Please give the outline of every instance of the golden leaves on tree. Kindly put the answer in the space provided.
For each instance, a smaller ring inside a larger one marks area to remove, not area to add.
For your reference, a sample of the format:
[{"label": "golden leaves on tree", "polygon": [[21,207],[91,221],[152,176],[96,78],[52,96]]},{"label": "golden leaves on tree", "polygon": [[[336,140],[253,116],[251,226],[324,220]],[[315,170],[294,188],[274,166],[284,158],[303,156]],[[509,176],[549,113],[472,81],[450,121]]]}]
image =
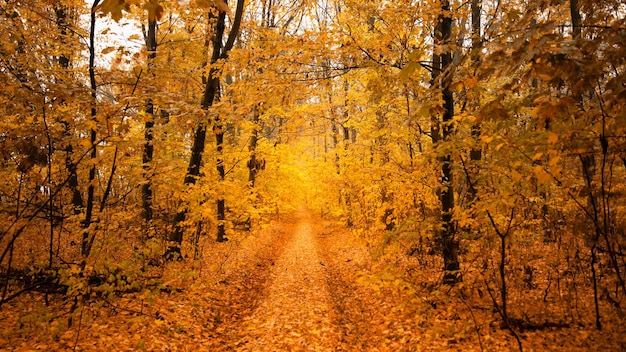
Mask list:
[{"label": "golden leaves on tree", "polygon": [[[98,10],[102,12],[105,15],[110,15],[113,20],[120,21],[123,16],[123,12],[130,12],[132,6],[136,6],[140,5],[142,1],[138,0],[105,0],[98,6]],[[142,8],[148,11],[148,17],[150,21],[162,19],[161,18],[164,12],[164,7],[160,4],[160,0],[148,0],[143,2]]]},{"label": "golden leaves on tree", "polygon": [[150,21],[159,20],[160,20],[164,12],[164,9],[159,0],[150,0],[144,4],[144,10],[145,8],[148,12],[148,17]]},{"label": "golden leaves on tree", "polygon": [[105,0],[98,6],[98,10],[102,11],[103,15],[110,15],[113,20],[118,21],[123,17],[123,11],[129,12],[131,8],[131,5],[133,5],[133,1],[123,0]]},{"label": "golden leaves on tree", "polygon": [[196,4],[198,7],[207,8],[213,8],[211,7],[217,8],[220,12],[224,12],[228,13],[230,11],[226,1],[222,0],[195,0]]}]

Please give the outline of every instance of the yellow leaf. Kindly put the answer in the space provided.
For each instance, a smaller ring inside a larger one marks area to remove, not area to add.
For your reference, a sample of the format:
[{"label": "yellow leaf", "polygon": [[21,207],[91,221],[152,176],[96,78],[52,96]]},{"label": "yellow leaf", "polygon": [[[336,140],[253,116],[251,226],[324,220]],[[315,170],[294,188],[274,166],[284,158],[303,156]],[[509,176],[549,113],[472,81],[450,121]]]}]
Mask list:
[{"label": "yellow leaf", "polygon": [[223,0],[215,0],[214,2],[216,7],[217,7],[220,12],[229,12],[229,8],[225,1]]},{"label": "yellow leaf", "polygon": [[199,7],[206,8],[215,7],[221,12],[229,12],[229,8],[225,1],[223,0],[196,0],[196,5]]},{"label": "yellow leaf", "polygon": [[536,153],[532,158],[532,161],[536,161],[541,159],[543,157],[543,153],[542,152],[538,152],[540,153]]},{"label": "yellow leaf", "polygon": [[492,136],[483,135],[482,137],[481,135],[481,140],[486,144],[487,144],[491,143],[494,139],[494,137]]},{"label": "yellow leaf", "polygon": [[557,134],[553,132],[548,136],[547,143],[550,145],[552,145],[558,142],[559,138],[558,134]]},{"label": "yellow leaf", "polygon": [[549,164],[552,167],[558,165],[559,161],[560,163],[560,158],[559,156],[555,156],[551,158],[550,157]]},{"label": "yellow leaf", "polygon": [[511,173],[511,177],[513,181],[517,182],[521,180],[522,176],[520,173],[514,170]]},{"label": "yellow leaf", "polygon": [[400,73],[400,77],[405,78],[409,77],[413,74],[416,69],[420,67],[419,63],[411,61],[401,69]]},{"label": "yellow leaf", "polygon": [[533,170],[534,174],[537,179],[538,184],[543,185],[541,184],[546,184],[551,178],[550,174],[547,173],[542,166],[538,165],[533,168]]},{"label": "yellow leaf", "polygon": [[114,47],[108,47],[104,49],[103,49],[101,53],[103,55],[105,55],[112,52],[117,49]]},{"label": "yellow leaf", "polygon": [[212,0],[196,0],[196,6],[204,8],[207,8],[212,6]]},{"label": "yellow leaf", "polygon": [[475,88],[478,83],[478,77],[473,75],[470,76],[464,80],[464,84],[469,88],[471,89]]},{"label": "yellow leaf", "polygon": [[123,0],[105,0],[98,6],[98,10],[102,11],[105,15],[110,14],[112,19],[119,21],[122,17],[122,11],[130,11],[130,3]]},{"label": "yellow leaf", "polygon": [[160,20],[163,14],[164,10],[163,6],[159,5],[159,0],[151,0],[146,3],[145,3],[144,7],[148,12],[148,17],[150,21],[159,20]]},{"label": "yellow leaf", "polygon": [[417,113],[418,117],[423,117],[421,118],[428,117],[431,115],[431,106],[427,104],[425,104],[421,106]]}]

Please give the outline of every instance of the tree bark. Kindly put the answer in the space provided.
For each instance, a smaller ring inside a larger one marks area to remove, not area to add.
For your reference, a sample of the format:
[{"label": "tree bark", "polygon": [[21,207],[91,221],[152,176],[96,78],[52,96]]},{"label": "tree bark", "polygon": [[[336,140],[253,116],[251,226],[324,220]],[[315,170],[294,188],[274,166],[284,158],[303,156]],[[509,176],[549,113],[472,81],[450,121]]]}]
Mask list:
[{"label": "tree bark", "polygon": [[[144,149],[142,161],[143,161],[144,183],[142,186],[142,199],[143,217],[148,227],[153,217],[153,202],[152,179],[151,170],[154,151],[153,138],[153,131],[155,118],[154,115],[154,104],[152,98],[148,98],[145,106],[146,119],[144,129]],[[146,46],[148,53],[148,69],[154,78],[155,70],[151,67],[156,56],[157,43],[156,38],[156,19],[149,19],[148,24],[148,30],[146,35],[145,33]]]},{"label": "tree bark", "polygon": [[259,124],[260,106],[257,106],[253,113],[253,119],[252,121],[254,125],[250,138],[249,145],[250,158],[248,164],[249,173],[248,174],[248,184],[251,189],[254,188],[258,171],[258,163],[256,151],[258,142],[258,132],[260,128]]},{"label": "tree bark", "polygon": [[[217,169],[219,176],[219,181],[223,182],[225,178],[225,169],[223,157],[224,129],[221,121],[217,115],[215,122],[213,132],[215,132],[217,152]],[[223,242],[227,240],[225,236],[225,200],[221,195],[217,201],[217,221],[218,219],[217,235],[216,242]]]},{"label": "tree bark", "polygon": [[[452,167],[452,159],[450,153],[441,157],[442,176],[440,182],[442,189],[440,195],[442,222],[442,227],[440,238],[444,263],[444,276],[443,283],[453,285],[460,281],[458,251],[459,244],[456,238],[456,228],[452,218],[452,212],[455,204],[454,195]],[[451,89],[452,75],[452,51],[450,47],[452,32],[452,20],[449,0],[443,0],[441,4],[441,13],[439,17],[439,24],[437,30],[440,45],[447,47],[440,55],[440,71],[435,78],[437,88],[441,89],[441,93],[443,100],[443,113],[441,127],[441,137],[444,142],[450,139],[453,133],[454,101],[453,93]]]},{"label": "tree bark", "polygon": [[[90,132],[90,141],[91,149],[90,158],[92,164],[89,171],[89,184],[87,194],[87,201],[85,214],[85,218],[82,224],[84,229],[83,231],[81,251],[83,257],[88,257],[91,249],[90,243],[94,243],[89,238],[89,228],[92,222],[92,215],[93,211],[95,186],[94,186],[96,170],[97,147],[96,143],[97,133],[96,129],[92,128]],[[95,76],[95,36],[96,14],[96,8],[101,0],[95,0],[91,10],[89,46],[89,75],[92,101],[91,114],[91,119],[97,122],[97,86]]]},{"label": "tree bark", "polygon": [[[206,122],[201,122],[195,130],[190,159],[184,181],[184,186],[195,184],[200,175],[203,155],[205,149],[206,135],[207,129]],[[218,92],[219,86],[218,70],[213,65],[209,71],[208,77],[202,80],[206,82],[205,89],[201,103],[201,108],[206,111],[212,106]],[[212,42],[214,46],[211,58],[211,65],[215,64],[219,58],[220,54],[225,17],[225,13],[221,13],[218,17],[216,27],[219,30],[221,21],[222,33],[216,30]],[[174,219],[175,230],[170,234],[170,241],[174,242],[179,245],[182,244],[183,234],[182,222],[186,219],[187,209],[183,209],[177,213]]]},{"label": "tree bark", "polygon": [[[215,65],[219,59],[226,60],[238,35],[242,19],[245,0],[238,0],[232,26],[227,41],[223,45],[226,13],[220,12],[215,23],[214,32],[212,39],[213,48],[210,62],[211,66],[208,77],[202,80],[206,83],[201,105],[203,110],[208,111],[213,104],[219,100],[220,79],[221,71]],[[184,181],[185,185],[195,184],[196,180],[200,177],[200,170],[205,147],[207,127],[205,122],[200,122],[195,131],[191,154],[186,175]],[[224,128],[218,115],[213,122],[213,131],[216,136],[216,142],[218,154],[217,169],[220,176],[220,180],[224,180],[225,174],[223,160],[221,156],[223,145]],[[182,244],[183,234],[182,222],[186,219],[187,208],[176,214],[174,221],[175,229],[170,235],[170,240],[176,244],[167,251],[181,253],[178,245]],[[217,202],[217,213],[218,223],[217,242],[225,241],[225,200],[221,197]],[[213,17],[209,17],[211,21],[216,19]]]},{"label": "tree bark", "polygon": [[[481,59],[480,51],[482,47],[481,32],[481,9],[482,7],[481,0],[472,0],[471,6],[472,14],[472,62],[475,69],[477,68],[480,63]],[[470,150],[470,160],[475,161],[481,160],[482,156],[482,148],[478,145],[477,145]],[[481,125],[477,122],[472,125],[471,132],[472,136],[478,144],[481,132]],[[475,189],[469,189],[472,193],[471,200],[475,199]]]},{"label": "tree bark", "polygon": [[[73,159],[74,151],[71,141],[72,134],[70,124],[70,122],[64,120],[60,122],[63,126],[63,131],[64,137],[68,140],[64,148],[65,154],[65,166],[69,174],[68,179],[68,186],[72,195],[71,202],[74,214],[80,214],[84,206],[83,199],[79,187],[77,171],[77,166]],[[66,8],[60,5],[55,10],[57,26],[60,28],[60,40],[63,44],[67,38],[67,29],[68,25]],[[68,55],[64,53],[58,57],[58,63],[64,70],[68,70],[70,65],[70,59]]]}]

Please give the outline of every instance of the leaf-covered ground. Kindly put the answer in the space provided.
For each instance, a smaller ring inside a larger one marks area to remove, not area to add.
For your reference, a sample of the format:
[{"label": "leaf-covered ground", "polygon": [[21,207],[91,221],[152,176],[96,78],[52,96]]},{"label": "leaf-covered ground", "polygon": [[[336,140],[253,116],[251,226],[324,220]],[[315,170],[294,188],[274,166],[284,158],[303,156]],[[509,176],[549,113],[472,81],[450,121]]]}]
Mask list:
[{"label": "leaf-covered ground", "polygon": [[[276,222],[263,231],[218,245],[206,241],[202,259],[167,264],[161,289],[94,299],[73,313],[70,326],[69,313],[72,303],[59,296],[49,295],[47,306],[42,293],[25,294],[2,307],[0,349],[20,351],[39,350],[123,351],[128,350],[171,351],[505,351],[518,349],[517,342],[502,325],[500,317],[485,294],[477,293],[469,276],[465,283],[454,288],[439,285],[440,277],[435,263],[417,263],[411,258],[372,257],[360,239],[344,228],[301,209],[290,217]],[[595,331],[589,315],[590,324],[546,324],[525,330],[517,329],[525,351],[616,351],[626,349],[626,337],[622,322],[606,316],[604,330]],[[528,299],[513,295],[510,303],[512,313]],[[530,312],[548,322],[558,322],[558,317]]]}]

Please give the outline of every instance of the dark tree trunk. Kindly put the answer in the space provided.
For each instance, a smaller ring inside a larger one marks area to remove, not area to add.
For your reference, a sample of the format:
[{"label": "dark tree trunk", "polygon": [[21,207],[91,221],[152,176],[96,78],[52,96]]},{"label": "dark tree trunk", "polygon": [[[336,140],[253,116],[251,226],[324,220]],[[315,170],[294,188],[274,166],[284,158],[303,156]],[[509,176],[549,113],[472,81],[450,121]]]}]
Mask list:
[{"label": "dark tree trunk", "polygon": [[255,108],[252,123],[253,121],[254,125],[250,138],[249,145],[250,158],[248,164],[249,173],[248,174],[248,183],[250,188],[253,189],[255,185],[257,174],[259,170],[257,157],[256,150],[258,142],[258,132],[260,128],[259,124],[260,106]]},{"label": "dark tree trunk", "polygon": [[[151,170],[154,150],[153,140],[154,114],[154,105],[153,101],[150,97],[146,103],[145,111],[147,116],[144,128],[144,135],[145,141],[144,145],[143,160],[144,183],[142,186],[142,199],[143,217],[148,227],[153,217],[153,209],[152,205],[153,201],[152,180]],[[151,67],[156,56],[157,43],[156,38],[156,19],[150,19],[148,22],[148,30],[145,36],[146,42],[146,46],[148,53],[148,67],[152,75],[154,75],[154,69]]]},{"label": "dark tree trunk", "polygon": [[[338,135],[339,133],[338,128],[338,124],[337,120],[333,106],[333,87],[329,79],[327,88],[328,90],[328,104],[331,108],[329,110],[330,119],[331,139],[333,144],[335,169],[337,174],[340,174],[340,159],[339,152],[337,148],[339,144],[339,139]],[[326,71],[324,75],[326,77],[330,77],[330,72]],[[330,67],[330,63],[328,63],[328,67]]]},{"label": "dark tree trunk", "polygon": [[[80,191],[77,172],[77,166],[73,159],[73,146],[71,142],[72,135],[70,122],[64,120],[61,122],[63,126],[63,132],[64,136],[67,140],[64,150],[66,154],[65,157],[65,166],[69,174],[68,179],[68,186],[72,195],[71,202],[75,214],[79,214],[82,210],[84,206],[83,199]],[[55,11],[57,19],[57,26],[61,29],[60,34],[60,40],[62,43],[66,41],[67,37],[67,27],[68,27],[66,10],[63,6],[59,6]],[[70,58],[65,54],[61,54],[58,58],[59,65],[66,71],[70,65]]]},{"label": "dark tree trunk", "polygon": [[[476,70],[480,64],[481,58],[480,51],[482,47],[481,30],[481,9],[482,7],[481,0],[472,0],[471,6],[472,14],[472,62]],[[478,145],[470,150],[470,160],[477,161],[481,160],[482,156],[482,150],[479,145]],[[478,141],[481,133],[481,128],[479,123],[474,123],[471,132],[475,140]]]},{"label": "dark tree trunk", "polygon": [[578,39],[581,37],[582,27],[582,17],[580,13],[580,6],[577,0],[570,0],[570,12],[571,16],[572,26],[573,35],[574,39]]},{"label": "dark tree trunk", "polygon": [[[225,180],[225,169],[223,157],[224,131],[223,125],[218,114],[215,118],[213,129],[216,139],[216,146],[217,156],[216,167],[220,178],[220,182]],[[226,55],[226,53],[222,53],[222,46],[225,27],[225,13],[221,12],[219,16],[217,24],[213,45],[214,50],[213,52],[212,63],[216,61],[222,55]],[[218,197],[217,204],[217,217],[218,223],[216,241],[221,242],[226,241],[225,232],[225,199]],[[214,100],[219,101],[220,97],[219,92],[219,85],[220,83],[218,78],[209,77],[209,81],[215,78],[215,90],[211,91],[206,91],[210,96],[205,95],[205,102],[212,104]],[[204,109],[204,101],[203,106]]]},{"label": "dark tree trunk", "polygon": [[[220,77],[221,72],[215,65],[219,59],[227,59],[229,52],[232,48],[238,34],[243,14],[244,0],[238,0],[232,27],[225,45],[223,43],[226,13],[220,12],[215,23],[214,32],[211,42],[213,46],[211,58],[211,67],[208,77],[202,77],[205,84],[205,89],[201,103],[202,109],[206,111],[217,101],[219,101]],[[190,160],[184,181],[185,185],[194,184],[199,176],[206,141],[207,121],[199,124],[195,131]],[[186,219],[187,208],[175,214],[174,223],[175,229],[170,235],[170,241],[175,242],[175,246],[168,248],[168,253],[174,252],[181,253],[178,246],[182,243],[183,233],[182,222]],[[217,199],[218,225],[217,241],[226,241],[224,224],[225,216],[225,204],[224,199]],[[213,130],[216,135],[217,153],[221,154],[223,146],[223,127],[218,115],[214,120]],[[223,161],[220,154],[217,161],[217,169],[222,181],[225,175]],[[214,21],[215,17],[209,17],[210,22]]]},{"label": "dark tree trunk", "polygon": [[[190,159],[188,166],[187,172],[184,179],[184,184],[187,185],[195,184],[197,179],[199,176],[203,153],[205,148],[206,134],[206,126],[204,123],[200,123],[196,129],[194,136]],[[187,209],[183,209],[176,214],[174,218],[174,230],[170,233],[169,240],[176,243],[178,245],[182,244],[183,236],[183,231],[182,222],[186,219]],[[212,80],[207,81],[207,87],[216,80],[210,79]],[[179,254],[180,249],[176,250]]]},{"label": "dark tree trunk", "polygon": [[[458,251],[458,242],[456,238],[456,228],[452,218],[452,212],[455,204],[453,183],[452,164],[452,157],[448,154],[441,157],[442,173],[441,183],[442,189],[440,194],[442,225],[440,238],[444,263],[444,274],[443,283],[453,285],[460,281]],[[441,129],[441,141],[447,141],[453,135],[454,99],[451,88],[452,74],[452,50],[448,48],[439,55],[440,72],[434,74],[434,82],[441,91],[443,102],[443,111],[442,123],[437,122],[433,131],[438,134]],[[443,0],[441,4],[441,11],[436,36],[439,45],[447,45],[451,44],[452,23],[449,0]]]},{"label": "dark tree trunk", "polygon": [[[575,41],[580,41],[582,34],[582,17],[580,11],[580,5],[578,0],[570,0],[570,10],[572,29],[572,36]],[[596,164],[594,152],[592,150],[591,152],[581,157],[583,170],[583,175],[589,175],[593,180],[596,170]],[[584,110],[583,93],[577,93],[574,97],[580,109]],[[590,206],[593,202],[593,191],[589,188],[588,199],[588,205]]]},{"label": "dark tree trunk", "polygon": [[[248,186],[250,190],[252,202],[252,207],[256,208],[256,203],[254,195],[255,191],[255,185],[258,173],[260,169],[264,168],[264,161],[257,158],[257,153],[256,153],[258,142],[258,134],[261,129],[259,117],[260,113],[260,105],[259,103],[255,109],[254,108],[252,121],[254,125],[250,138],[248,147],[250,156],[247,166],[248,168]],[[252,220],[250,215],[245,222],[245,229],[250,230],[252,226]]]},{"label": "dark tree trunk", "polygon": [[[599,224],[598,209],[597,205],[598,201],[593,191],[592,184],[596,171],[596,162],[593,150],[586,155],[580,155],[582,167],[583,178],[586,182],[587,187],[587,203],[588,213],[593,215],[591,220],[594,222],[595,234],[592,236],[590,268],[592,273],[593,291],[595,316],[595,324],[597,329],[601,331],[602,327],[599,305],[599,300],[598,283],[596,270],[597,256],[597,248],[600,237]],[[570,11],[572,26],[573,39],[578,42],[582,37],[582,17],[580,11],[580,7],[579,0],[570,0]],[[574,96],[580,109],[584,110],[583,94],[579,93]],[[619,267],[615,266],[616,270]],[[626,158],[625,163],[626,167]]]},{"label": "dark tree trunk", "polygon": [[[90,139],[91,150],[90,157],[92,164],[89,173],[89,184],[87,192],[87,201],[85,213],[85,218],[82,224],[84,228],[82,239],[81,253],[85,258],[89,255],[93,241],[89,240],[89,228],[92,222],[94,200],[96,165],[97,151],[96,146],[97,132],[95,128],[91,128]],[[95,0],[92,7],[91,14],[90,28],[89,47],[89,75],[92,101],[91,114],[91,119],[97,123],[97,88],[94,65],[95,59],[95,36],[96,14],[96,8],[100,1]]]},{"label": "dark tree trunk", "polygon": [[[350,135],[350,129],[348,126],[349,118],[348,103],[349,83],[346,78],[344,81],[344,99],[343,116],[342,129],[343,131],[344,155],[347,153],[348,147],[351,142]],[[354,224],[352,209],[351,197],[350,188],[342,190],[344,206],[347,212],[346,225],[351,228]]]},{"label": "dark tree trunk", "polygon": [[[67,19],[67,14],[64,6],[59,4],[59,7],[55,8],[56,22],[57,26],[60,28],[61,36],[60,41],[64,43],[67,35],[68,24]],[[68,56],[64,53],[58,57],[58,62],[61,67],[65,69],[69,68],[70,60]]]},{"label": "dark tree trunk", "polygon": [[[481,61],[480,51],[482,47],[481,28],[481,18],[482,0],[472,0],[471,6],[472,16],[472,51],[471,58],[474,69],[478,69]],[[469,154],[471,163],[470,171],[470,175],[475,181],[480,171],[479,165],[476,163],[482,159],[482,147],[480,146],[481,126],[479,122],[475,122],[472,126],[471,133],[473,139],[476,145],[472,147]],[[477,195],[477,190],[474,185],[476,183],[468,181],[469,186],[468,193],[468,201],[471,202],[475,200]],[[477,98],[476,101],[476,106],[479,106],[480,102]]]},{"label": "dark tree trunk", "polygon": [[[220,178],[220,182],[224,181],[225,177],[225,169],[223,156],[224,130],[220,118],[216,117],[215,121],[214,130],[213,128],[216,137],[217,155],[218,155],[217,162],[217,170]],[[225,198],[218,198],[217,203],[217,221],[218,219],[217,235],[216,242],[223,242],[227,240],[225,236]]]},{"label": "dark tree trunk", "polygon": [[[196,129],[191,150],[191,154],[186,174],[184,180],[185,185],[195,184],[200,175],[200,171],[202,164],[203,154],[205,149],[206,135],[207,129],[206,122],[201,122]],[[218,70],[212,66],[207,77],[203,77],[203,82],[205,82],[205,89],[201,103],[202,109],[206,111],[212,106],[218,94],[219,86]],[[212,39],[213,49],[211,59],[211,64],[214,64],[219,58],[222,45],[222,38],[224,29],[225,13],[220,13],[215,26],[216,30]],[[186,219],[187,209],[183,209],[177,213],[174,219],[175,229],[170,235],[170,240],[180,245],[183,239],[183,233],[182,222]],[[216,19],[210,17],[209,20],[212,21]],[[181,252],[178,248],[177,252]]]}]

